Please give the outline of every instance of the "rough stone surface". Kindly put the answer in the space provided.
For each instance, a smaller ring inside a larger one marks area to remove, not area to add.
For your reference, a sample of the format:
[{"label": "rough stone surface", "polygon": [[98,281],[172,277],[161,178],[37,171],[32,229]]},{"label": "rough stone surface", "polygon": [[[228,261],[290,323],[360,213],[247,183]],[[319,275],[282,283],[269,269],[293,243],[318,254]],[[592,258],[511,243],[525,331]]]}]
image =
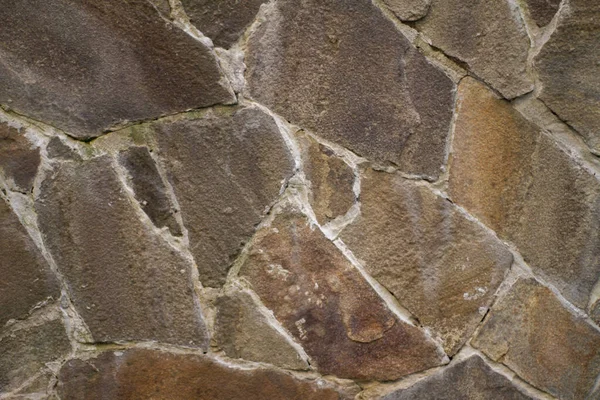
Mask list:
[{"label": "rough stone surface", "polygon": [[141,222],[111,166],[110,157],[103,156],[88,161],[59,163],[42,184],[41,193],[36,202],[38,221],[47,246],[67,282],[72,301],[89,328],[94,340],[102,342],[129,340],[152,340],[183,345],[205,347],[207,339],[199,308],[193,300],[193,288],[190,279],[190,264]]},{"label": "rough stone surface", "polygon": [[512,255],[502,243],[475,223],[467,218],[451,203],[423,186],[419,186],[397,175],[366,169],[361,178],[361,215],[341,233],[341,238],[358,259],[362,260],[367,271],[384,286],[424,325],[432,328],[434,332],[442,338],[446,352],[452,356],[473,333],[494,298],[494,293],[502,281],[512,261]]},{"label": "rough stone surface", "polygon": [[0,122],[0,171],[6,178],[11,189],[25,193],[31,192],[33,184],[40,162],[40,154],[39,149],[35,148],[25,137],[23,132],[5,123]]},{"label": "rough stone surface", "polygon": [[542,27],[547,25],[552,19],[558,10],[560,5],[561,0],[527,0],[526,2],[530,14],[538,26]]},{"label": "rough stone surface", "polygon": [[429,12],[426,17],[416,22],[414,26],[432,40],[433,45],[443,50],[447,55],[454,57],[467,64],[470,70],[501,93],[505,97],[510,99],[531,91],[534,85],[527,72],[526,67],[530,41],[516,5],[509,0],[433,0]]},{"label": "rough stone surface", "polygon": [[390,380],[438,365],[443,361],[434,344],[419,329],[400,320],[390,311],[382,300],[361,275],[325,236],[313,226],[300,214],[290,209],[278,215],[271,225],[257,233],[256,240],[240,272],[241,276],[248,280],[266,306],[273,311],[276,317],[303,347],[311,359],[311,364],[324,374],[331,374],[345,378]]},{"label": "rough stone surface", "polygon": [[276,3],[264,22],[249,39],[246,76],[250,96],[296,124],[378,162],[392,162],[408,173],[423,175],[435,179],[441,171],[452,112],[454,84],[445,74],[429,63],[370,1],[307,0],[300,3],[294,0],[283,0]]},{"label": "rough stone surface", "polygon": [[600,76],[598,70],[600,63],[600,4],[594,1],[584,0],[570,0],[558,19],[557,27],[534,60],[541,88],[538,97],[562,119],[575,128],[586,140],[588,144],[596,153],[600,154]]},{"label": "rough stone surface", "polygon": [[176,220],[174,216],[175,210],[168,195],[166,186],[162,180],[157,167],[147,147],[135,146],[123,151],[119,154],[119,161],[128,172],[130,177],[132,187],[136,197],[142,208],[157,227],[167,227],[173,235],[182,236],[181,228]]},{"label": "rough stone surface", "polygon": [[512,241],[532,268],[554,284],[570,301],[582,308],[587,307],[589,295],[600,275],[600,180],[586,169],[580,166],[549,137],[541,133],[539,128],[531,125],[505,102],[496,98],[490,91],[473,80],[465,79],[459,89],[459,100],[450,168],[449,193],[453,201],[462,206],[504,238]]},{"label": "rough stone surface", "polygon": [[230,400],[237,399],[260,400],[341,400],[350,398],[326,385],[320,385],[313,381],[295,379],[290,375],[270,369],[242,369],[232,368],[206,357],[188,354],[173,354],[157,351],[137,349],[120,352],[106,352],[93,359],[85,361],[75,359],[67,362],[61,370],[59,377],[58,394],[62,400],[129,399],[165,399]]},{"label": "rough stone surface", "polygon": [[383,0],[383,2],[388,9],[398,18],[403,21],[414,21],[423,18],[428,12],[432,0]]},{"label": "rough stone surface", "polygon": [[598,325],[600,326],[600,300],[594,303],[590,308],[589,315],[592,320]]},{"label": "rough stone surface", "polygon": [[585,321],[568,310],[550,290],[531,279],[523,279],[516,282],[504,298],[494,306],[489,317],[472,343],[494,360],[502,362],[530,383],[562,399],[584,399],[593,387],[600,372],[600,332]]},{"label": "rough stone surface", "polygon": [[208,112],[201,118],[160,123],[153,125],[162,158],[179,203],[184,223],[189,232],[190,244],[199,272],[202,285],[215,287],[223,284],[229,267],[243,246],[250,238],[270,205],[274,202],[286,180],[293,173],[293,162],[274,120],[266,114],[254,108],[224,108]]},{"label": "rough stone surface", "polygon": [[228,48],[236,42],[255,18],[261,5],[267,0],[222,0],[218,1],[210,0],[182,0],[182,4],[192,23],[205,35],[211,38],[215,45],[221,47]]},{"label": "rough stone surface", "polygon": [[472,356],[467,359],[456,364],[428,378],[422,380],[408,388],[399,390],[383,397],[382,400],[501,400],[527,400],[532,398],[519,391],[506,377],[495,372],[478,356]]},{"label": "rough stone surface", "polygon": [[65,160],[73,160],[77,161],[82,159],[75,151],[65,144],[62,140],[57,137],[53,137],[48,143],[46,150],[49,158],[57,158]]},{"label": "rough stone surface", "polygon": [[0,42],[6,43],[1,52],[3,62],[0,66],[0,103],[26,115],[62,129],[74,136],[84,139],[98,136],[115,125],[123,122],[151,118],[166,114],[233,101],[233,95],[219,82],[221,77],[215,57],[208,48],[162,18],[149,2],[142,0],[112,0],[93,2],[23,0],[18,2],[3,1],[0,10]]},{"label": "rough stone surface", "polygon": [[257,306],[250,295],[244,292],[239,291],[218,297],[216,302],[215,335],[215,340],[230,358],[239,358],[259,362],[269,363],[284,368],[299,370],[308,369],[308,364],[301,358],[296,350],[283,336],[272,327],[265,316],[258,310]]},{"label": "rough stone surface", "polygon": [[49,298],[59,299],[60,294],[58,284],[54,275],[41,253],[5,200],[0,197],[0,329],[8,320],[24,318],[33,307]]}]

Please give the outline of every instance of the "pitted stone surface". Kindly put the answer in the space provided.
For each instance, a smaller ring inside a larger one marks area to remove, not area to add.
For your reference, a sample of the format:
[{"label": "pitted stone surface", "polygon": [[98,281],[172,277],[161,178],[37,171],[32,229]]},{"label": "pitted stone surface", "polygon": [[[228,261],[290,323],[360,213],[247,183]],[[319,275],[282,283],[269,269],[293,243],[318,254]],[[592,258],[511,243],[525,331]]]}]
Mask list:
[{"label": "pitted stone surface", "polygon": [[222,77],[216,59],[209,49],[162,18],[149,2],[142,0],[110,0],[95,2],[22,0],[17,2],[3,1],[0,10],[0,42],[4,43],[0,68],[0,103],[26,115],[62,129],[76,137],[84,139],[96,137],[117,124],[233,101],[234,97],[220,81]]},{"label": "pitted stone surface", "polygon": [[397,175],[366,169],[361,177],[361,215],[350,225],[343,230],[340,237],[358,259],[362,260],[367,271],[384,286],[424,325],[432,328],[434,333],[440,336],[448,354],[453,355],[473,333],[494,298],[494,293],[502,281],[512,261],[512,256],[504,244],[475,223],[467,218],[449,201],[433,193],[429,188],[417,185]]},{"label": "pitted stone surface", "polygon": [[45,242],[67,283],[73,303],[89,328],[94,340],[102,342],[141,340],[150,340],[203,348],[207,345],[207,336],[199,308],[194,301],[190,272],[191,265],[138,218],[133,205],[113,170],[108,155],[86,161],[58,163],[42,184],[40,195],[36,202],[38,221]]},{"label": "pitted stone surface", "polygon": [[561,0],[526,0],[527,7],[531,16],[534,20],[538,26],[542,27],[547,25],[552,19],[558,10],[560,5]]},{"label": "pitted stone surface", "polygon": [[275,316],[303,347],[311,359],[311,363],[322,373],[347,378],[385,380],[397,379],[405,375],[439,365],[443,360],[434,343],[417,328],[398,319],[360,274],[328,239],[301,214],[290,209],[279,215],[271,225],[259,231],[248,256],[240,271],[241,276],[248,280],[265,305],[274,312]]},{"label": "pitted stone surface", "polygon": [[31,192],[33,184],[40,162],[40,151],[32,145],[24,135],[24,129],[20,130],[10,126],[6,123],[0,122],[0,171],[6,178],[11,189],[25,193]]},{"label": "pitted stone surface", "polygon": [[598,397],[586,397],[594,386],[596,378],[600,373],[600,332],[585,321],[568,310],[550,290],[532,279],[518,280],[506,295],[492,310],[490,316],[477,335],[472,344],[494,360],[502,362],[531,384],[562,399],[578,399]]},{"label": "pitted stone surface", "polygon": [[436,178],[441,171],[452,113],[454,84],[444,73],[429,63],[370,1],[311,0],[300,2],[293,0],[282,0],[274,4],[265,21],[250,37],[248,45],[246,77],[250,96],[292,122],[377,162],[397,164],[404,172]]},{"label": "pitted stone surface", "polygon": [[424,17],[427,13],[431,4],[431,0],[383,0],[383,2],[388,9],[398,18],[403,21],[414,21]]}]

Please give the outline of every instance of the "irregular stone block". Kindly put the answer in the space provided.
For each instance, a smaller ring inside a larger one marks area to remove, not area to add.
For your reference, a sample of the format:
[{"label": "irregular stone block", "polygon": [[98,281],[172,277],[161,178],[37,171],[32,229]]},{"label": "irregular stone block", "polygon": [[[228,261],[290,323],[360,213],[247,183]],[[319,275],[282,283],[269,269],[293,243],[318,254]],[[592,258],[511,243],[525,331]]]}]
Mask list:
[{"label": "irregular stone block", "polygon": [[149,2],[142,0],[108,0],[99,2],[23,0],[18,2],[3,1],[0,10],[0,42],[5,43],[0,68],[0,103],[10,107],[21,113],[59,128],[80,139],[96,137],[117,124],[233,101],[233,94],[224,86],[217,62],[211,50],[161,17]]},{"label": "irregular stone block", "polygon": [[219,297],[216,302],[215,334],[214,339],[230,358],[239,358],[259,362],[269,363],[286,369],[308,369],[308,365],[299,355],[295,348],[268,322],[266,317],[259,311],[251,296],[247,293],[238,291]]},{"label": "irregular stone block", "polygon": [[298,399],[315,400],[342,400],[351,398],[320,382],[297,379],[285,373],[269,369],[242,369],[229,367],[225,364],[204,356],[189,354],[172,354],[164,352],[142,349],[132,349],[123,351],[107,352],[101,354],[96,358],[84,361],[76,359],[68,361],[62,368],[59,375],[58,394],[62,400],[92,400],[109,399],[120,400],[156,398],[178,400],[196,399],[201,400],[227,400],[238,399],[259,400],[263,399],[276,400]]},{"label": "irregular stone block", "polygon": [[260,7],[267,0],[222,0],[218,1],[210,0],[182,0],[182,4],[192,23],[205,35],[211,38],[216,46],[228,48],[235,43],[254,20]]},{"label": "irregular stone block", "polygon": [[356,0],[309,0],[300,2],[293,0],[282,0],[274,4],[265,21],[251,36],[248,43],[246,78],[250,97],[267,106],[293,123],[349,148],[361,155],[381,163],[391,162],[398,165],[404,172],[437,178],[444,162],[446,143],[452,115],[454,85],[448,76],[429,63],[370,1]]},{"label": "irregular stone block", "polygon": [[527,0],[527,7],[531,16],[539,27],[544,27],[551,21],[558,10],[560,5],[561,0]]},{"label": "irregular stone block", "polygon": [[535,272],[552,283],[572,302],[582,308],[587,308],[589,295],[600,275],[600,179],[580,165],[552,139],[530,124],[506,102],[495,98],[492,92],[474,80],[465,79],[460,87],[452,155],[450,164],[449,193],[453,201],[462,206],[504,238],[512,241]]},{"label": "irregular stone block", "polygon": [[362,276],[326,237],[303,216],[290,208],[277,216],[270,226],[259,231],[247,258],[240,271],[240,275],[248,281],[266,306],[274,312],[275,316],[303,347],[311,359],[311,364],[324,374],[332,374],[343,378],[377,380],[391,380],[441,364],[443,360],[434,343],[419,329],[402,321],[389,310],[384,302]]},{"label": "irregular stone block", "polygon": [[25,229],[4,199],[0,198],[0,329],[8,320],[24,318],[37,304],[51,297],[57,299],[61,296],[57,280],[43,256]]},{"label": "irregular stone block", "polygon": [[340,237],[357,258],[362,260],[367,271],[393,294],[422,324],[431,328],[442,339],[446,352],[451,355],[455,354],[472,334],[493,300],[495,291],[503,280],[512,262],[512,255],[504,244],[474,222],[468,219],[448,200],[435,194],[428,188],[407,180],[398,175],[366,169],[361,178],[361,215],[350,225],[343,230]]},{"label": "irregular stone block", "polygon": [[509,99],[519,96],[533,90],[533,82],[526,69],[530,40],[516,5],[509,0],[433,0],[429,12],[426,17],[416,22],[415,27],[431,39],[433,45],[443,50],[446,54],[467,64],[470,70]]},{"label": "irregular stone block", "polygon": [[167,188],[160,175],[157,167],[147,147],[133,146],[119,153],[119,161],[128,172],[131,180],[131,184],[136,197],[142,208],[157,227],[167,227],[173,235],[182,236],[181,228],[174,216],[175,210],[168,195]]},{"label": "irregular stone block", "polygon": [[162,158],[179,203],[184,223],[189,233],[191,250],[197,264],[202,285],[216,287],[223,284],[228,270],[243,246],[255,232],[255,226],[260,222],[269,206],[275,201],[285,181],[291,176],[294,167],[292,158],[274,120],[260,110],[251,108],[226,108],[209,111],[201,118],[158,123],[151,126],[159,145],[159,154]]},{"label": "irregular stone block", "polygon": [[563,120],[577,130],[586,140],[588,144],[596,153],[600,154],[600,76],[597,69],[600,64],[600,52],[597,47],[600,42],[600,4],[594,1],[584,0],[569,0],[559,16],[556,28],[533,61],[541,84],[541,90],[538,97]]},{"label": "irregular stone block", "polygon": [[152,340],[189,346],[206,347],[207,336],[198,305],[194,301],[193,285],[190,279],[190,264],[162,239],[156,235],[136,216],[134,207],[112,168],[109,156],[103,156],[87,161],[58,163],[42,184],[40,196],[35,202],[39,226],[47,246],[67,282],[73,304],[88,326],[95,341],[102,342],[141,340]]},{"label": "irregular stone block", "polygon": [[10,126],[8,124],[0,122],[0,170],[8,181],[11,189],[25,193],[30,193],[33,187],[33,183],[40,163],[40,153],[38,148],[36,148],[28,141],[20,130]]},{"label": "irregular stone block", "polygon": [[65,160],[69,160],[80,161],[81,157],[71,148],[65,144],[62,140],[57,137],[53,137],[48,143],[46,150],[49,158],[57,158]]},{"label": "irregular stone block", "polygon": [[467,359],[449,367],[434,375],[419,381],[407,389],[402,389],[384,396],[381,400],[452,400],[461,399],[510,400],[527,400],[532,398],[519,391],[506,377],[493,371],[479,356],[472,356]]},{"label": "irregular stone block", "polygon": [[529,383],[562,399],[583,399],[594,386],[596,378],[600,373],[600,331],[569,311],[550,290],[532,279],[522,279],[517,281],[503,299],[497,303],[491,311],[490,316],[471,343],[495,361],[500,361],[508,366]]},{"label": "irregular stone block", "polygon": [[403,21],[414,21],[423,18],[427,14],[432,0],[383,0],[383,4],[398,18]]},{"label": "irregular stone block", "polygon": [[592,320],[598,325],[600,325],[600,300],[597,300],[590,308],[589,315]]}]

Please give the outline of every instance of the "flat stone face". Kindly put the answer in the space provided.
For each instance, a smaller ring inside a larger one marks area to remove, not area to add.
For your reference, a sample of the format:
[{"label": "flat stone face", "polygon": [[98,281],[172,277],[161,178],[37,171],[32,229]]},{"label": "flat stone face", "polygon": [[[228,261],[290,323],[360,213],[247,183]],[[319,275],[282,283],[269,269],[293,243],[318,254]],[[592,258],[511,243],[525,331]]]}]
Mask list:
[{"label": "flat stone face", "polygon": [[210,0],[182,0],[182,4],[192,24],[196,26],[203,34],[211,38],[216,46],[228,48],[236,42],[242,35],[255,18],[260,6],[267,0],[222,0],[218,1]]},{"label": "flat stone face", "polygon": [[473,80],[465,79],[459,89],[459,99],[450,168],[449,193],[452,200],[492,228],[502,237],[515,243],[527,263],[559,289],[565,297],[581,308],[587,308],[589,295],[600,275],[600,180],[586,169],[580,166],[551,139],[531,125],[506,102],[496,99],[491,92]]},{"label": "flat stone face", "polygon": [[506,377],[493,371],[480,357],[475,355],[415,384],[408,388],[399,390],[383,397],[382,400],[452,400],[461,399],[510,400],[527,400],[532,398],[519,391]]},{"label": "flat stone face", "polygon": [[327,385],[320,385],[313,381],[295,379],[290,375],[270,369],[243,369],[231,368],[207,357],[189,354],[172,354],[153,350],[133,349],[123,351],[103,353],[96,358],[84,361],[75,359],[67,362],[62,368],[59,375],[58,394],[62,400],[97,400],[104,399],[127,400],[139,399],[224,400],[240,399],[257,400],[265,399],[274,400],[300,399],[313,400],[335,400],[350,399]]},{"label": "flat stone face", "polygon": [[246,63],[248,67],[246,73],[249,95],[293,123],[346,147],[363,156],[382,163],[390,162],[398,165],[404,172],[422,175],[435,179],[441,171],[452,113],[454,84],[446,75],[428,62],[370,1],[311,0],[300,2],[293,0],[282,0],[273,5],[264,22],[249,39]]},{"label": "flat stone face", "polygon": [[473,73],[497,90],[506,98],[510,99],[531,91],[533,87],[533,82],[526,70],[527,59],[530,43],[524,24],[515,5],[510,0],[433,0],[430,9],[426,17],[416,22],[414,26],[432,40],[432,44],[448,55],[465,62]]},{"label": "flat stone face", "polygon": [[493,300],[495,291],[502,281],[513,257],[505,246],[482,228],[462,215],[453,204],[423,186],[419,186],[397,175],[366,169],[362,175],[361,184],[361,215],[341,233],[340,238],[363,264],[369,273],[392,293],[404,307],[417,317],[420,323],[431,328],[442,339],[446,353],[453,355],[472,334]]},{"label": "flat stone face", "polygon": [[427,14],[432,0],[383,0],[383,4],[399,19],[403,21],[414,21],[423,18]]},{"label": "flat stone face", "polygon": [[0,122],[0,173],[4,175],[11,189],[25,193],[31,192],[40,161],[40,154],[39,149],[35,148],[25,137],[21,131],[4,123]]},{"label": "flat stone face", "polygon": [[4,199],[0,197],[0,330],[8,320],[24,318],[35,305],[42,302],[51,297],[57,300],[60,296],[60,291],[55,277],[41,253],[25,229]]},{"label": "flat stone face", "polygon": [[72,149],[64,143],[57,137],[53,137],[48,143],[46,149],[49,158],[57,158],[65,160],[74,160],[76,161],[81,160],[81,157]]},{"label": "flat stone face", "polygon": [[296,350],[267,320],[265,316],[258,310],[257,306],[250,295],[241,291],[237,291],[219,297],[216,302],[215,334],[214,338],[218,346],[224,350],[228,357],[272,364],[283,368],[294,369],[308,369],[308,364],[301,358]]},{"label": "flat stone face", "polygon": [[538,26],[542,27],[547,25],[552,19],[558,10],[560,5],[560,0],[526,0],[527,7],[531,16],[534,20]]},{"label": "flat stone face", "polygon": [[207,339],[199,307],[195,304],[190,274],[191,265],[171,247],[142,223],[113,170],[108,155],[86,161],[57,164],[42,185],[40,195],[36,202],[39,226],[47,246],[68,284],[71,300],[89,328],[94,340],[102,342],[133,340],[149,340],[205,348]]},{"label": "flat stone face", "polygon": [[26,0],[17,2],[5,1],[0,9],[0,42],[6,43],[2,51],[3,62],[0,66],[0,103],[26,115],[67,131],[72,135],[83,139],[95,137],[117,124],[233,101],[233,95],[220,83],[221,77],[216,60],[210,50],[184,32],[164,20],[149,2],[142,0],[110,0],[98,2],[79,2],[71,0],[43,1]]},{"label": "flat stone face", "polygon": [[311,359],[311,363],[321,374],[331,374],[344,378],[390,380],[441,364],[442,358],[433,342],[417,328],[399,320],[362,276],[327,238],[303,216],[290,208],[275,218],[270,227],[266,227],[257,233],[254,244],[239,274],[248,281],[266,306],[274,312],[275,316],[303,347]]},{"label": "flat stone face", "polygon": [[223,285],[228,270],[246,241],[252,236],[268,208],[276,199],[283,185],[293,172],[293,162],[274,120],[262,111],[249,108],[226,108],[210,111],[199,118],[153,124],[151,129],[155,132],[159,147],[159,155],[163,160],[180,206],[185,227],[188,229],[191,250],[197,264],[202,285],[213,287]]},{"label": "flat stone face", "polygon": [[550,290],[531,279],[518,280],[503,299],[494,306],[489,318],[471,343],[494,360],[502,362],[531,384],[562,399],[584,399],[593,387],[596,379],[600,372],[600,332],[581,318],[571,313]]},{"label": "flat stone face", "polygon": [[600,41],[600,4],[594,1],[584,0],[570,0],[565,10],[560,14],[556,28],[533,61],[541,83],[541,90],[538,97],[562,119],[577,130],[586,140],[588,144],[596,153],[600,154],[600,91],[600,74],[598,74],[598,66],[600,62],[600,53],[597,49]]}]

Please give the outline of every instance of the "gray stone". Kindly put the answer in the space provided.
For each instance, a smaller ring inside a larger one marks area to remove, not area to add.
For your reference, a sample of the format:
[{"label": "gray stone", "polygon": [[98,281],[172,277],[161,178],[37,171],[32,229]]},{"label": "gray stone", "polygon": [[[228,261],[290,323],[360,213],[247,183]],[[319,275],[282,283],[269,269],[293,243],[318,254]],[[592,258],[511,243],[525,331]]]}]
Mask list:
[{"label": "gray stone", "polygon": [[25,193],[31,192],[33,184],[40,162],[40,154],[39,149],[33,146],[24,135],[24,132],[5,123],[0,122],[0,170],[4,175],[11,189]]},{"label": "gray stone", "polygon": [[16,2],[5,0],[0,8],[0,42],[4,43],[0,68],[0,103],[26,115],[57,127],[80,139],[96,137],[117,124],[144,119],[235,100],[232,94],[221,82],[222,77],[216,60],[211,50],[162,18],[150,3],[144,0],[109,0],[97,2],[25,0]]},{"label": "gray stone", "polygon": [[590,308],[589,315],[592,320],[598,325],[600,326],[600,300],[597,300]]},{"label": "gray stone", "polygon": [[48,157],[53,158],[57,158],[65,160],[73,160],[77,161],[82,159],[77,152],[65,144],[62,140],[57,137],[53,137],[48,143],[46,148]]},{"label": "gray stone", "polygon": [[249,38],[246,75],[249,96],[283,116],[291,122],[350,149],[377,162],[397,164],[404,172],[426,176],[431,179],[437,179],[444,161],[446,144],[452,114],[454,85],[450,78],[427,61],[370,0],[310,0],[299,2],[292,0],[283,0],[274,3],[265,20]]},{"label": "gray stone", "polygon": [[448,55],[466,63],[471,71],[501,93],[504,97],[511,99],[533,90],[533,82],[526,69],[530,41],[516,4],[509,0],[433,0],[429,12],[426,17],[416,22],[415,27],[431,39],[433,45],[441,49]]},{"label": "gray stone", "polygon": [[561,0],[526,0],[527,7],[531,16],[539,27],[544,27],[551,21],[558,10],[560,5]]},{"label": "gray stone", "polygon": [[36,201],[38,220],[46,245],[67,282],[71,300],[89,328],[94,340],[100,342],[149,340],[206,348],[207,336],[199,307],[195,302],[189,262],[141,221],[112,167],[109,156],[79,162],[65,162],[57,164],[42,184],[40,196]]},{"label": "gray stone", "polygon": [[403,21],[414,21],[423,18],[428,12],[432,0],[383,0],[383,2],[388,9],[398,18]]}]

